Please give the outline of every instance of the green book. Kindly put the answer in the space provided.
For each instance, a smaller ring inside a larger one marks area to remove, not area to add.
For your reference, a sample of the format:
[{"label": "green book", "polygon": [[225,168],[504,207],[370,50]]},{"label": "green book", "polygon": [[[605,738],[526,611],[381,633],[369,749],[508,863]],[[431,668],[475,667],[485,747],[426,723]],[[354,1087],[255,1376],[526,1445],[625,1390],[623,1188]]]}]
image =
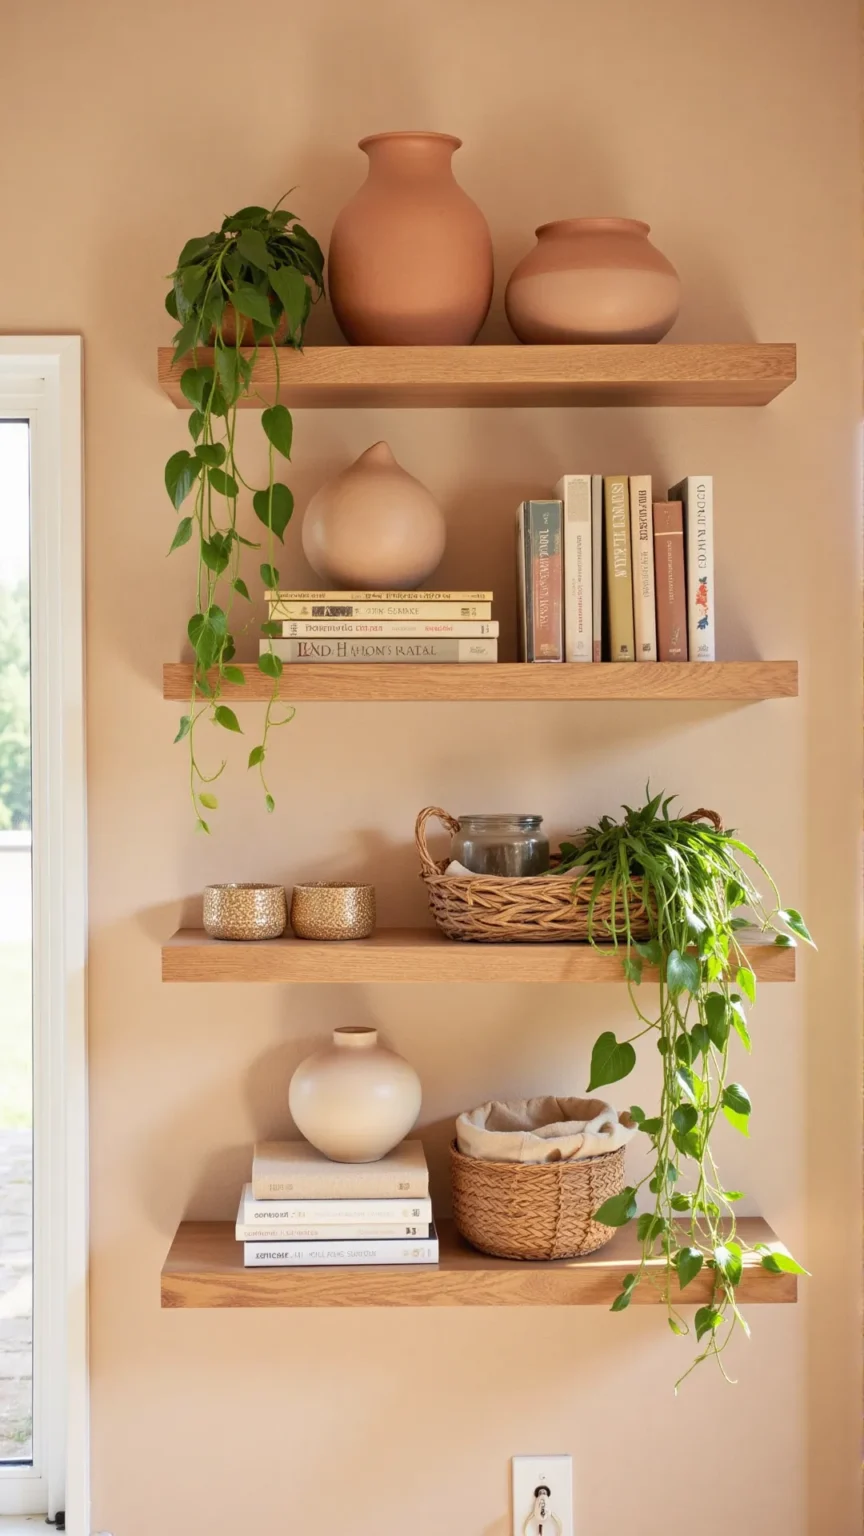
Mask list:
[{"label": "green book", "polygon": [[635,662],[633,583],[630,531],[629,480],[626,475],[604,476],[604,520],[605,586],[607,601],[609,645],[608,660],[612,662]]}]

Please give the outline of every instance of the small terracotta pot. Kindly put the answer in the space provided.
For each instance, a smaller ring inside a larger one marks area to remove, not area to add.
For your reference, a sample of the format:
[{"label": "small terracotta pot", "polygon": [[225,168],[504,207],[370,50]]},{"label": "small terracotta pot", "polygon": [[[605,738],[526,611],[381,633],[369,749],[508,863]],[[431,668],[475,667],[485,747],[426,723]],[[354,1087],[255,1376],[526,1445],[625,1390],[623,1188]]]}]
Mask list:
[{"label": "small terracotta pot", "polygon": [[446,526],[442,513],[428,489],[399,466],[386,442],[379,442],[365,451],[350,467],[320,487],[308,504],[302,524],[302,544],[308,562],[322,579],[338,588],[365,590],[416,589],[439,564],[445,549]]},{"label": "small terracotta pot", "polygon": [[484,215],[453,178],[451,158],[462,141],[449,135],[429,132],[392,132],[367,136],[358,145],[369,157],[368,179],[335,219],[328,255],[328,289],[335,316],[348,342],[364,345],[439,345],[472,343],[484,322],[492,296],[493,266],[491,237]]},{"label": "small terracotta pot", "polygon": [[650,225],[637,220],[610,217],[568,219],[545,224],[536,229],[538,244],[516,267],[506,287],[505,304],[508,319],[519,340],[529,343],[659,342],[677,318],[680,301],[680,280],[673,266],[648,240]]},{"label": "small terracotta pot", "polygon": [[331,1043],[303,1061],[292,1076],[289,1091],[289,1109],[300,1132],[324,1155],[336,1161],[355,1163],[376,1161],[400,1143],[415,1124],[421,1105],[421,1087],[418,1075],[404,1059],[379,1044],[376,1030],[361,1025],[334,1029]]}]

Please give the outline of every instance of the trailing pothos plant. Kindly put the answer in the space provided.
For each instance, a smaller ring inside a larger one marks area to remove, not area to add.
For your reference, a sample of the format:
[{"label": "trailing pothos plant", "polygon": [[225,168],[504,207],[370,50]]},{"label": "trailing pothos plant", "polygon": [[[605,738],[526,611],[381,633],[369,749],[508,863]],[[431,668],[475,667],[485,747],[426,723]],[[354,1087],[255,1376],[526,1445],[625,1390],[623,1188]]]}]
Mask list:
[{"label": "trailing pothos plant", "polygon": [[[194,447],[173,453],[165,468],[165,484],[175,509],[181,514],[169,553],[194,541],[197,561],[196,604],[187,629],[195,657],[190,702],[175,739],[188,742],[190,789],[198,830],[210,832],[205,813],[217,809],[219,803],[209,787],[226,764],[206,772],[197,752],[198,728],[205,719],[230,732],[242,732],[235,712],[220,700],[223,682],[244,684],[244,674],[235,664],[236,602],[251,603],[250,590],[242,570],[242,551],[262,548],[239,533],[237,508],[242,489],[251,492],[253,511],[265,529],[266,558],[257,567],[265,588],[279,587],[274,541],[282,541],[293,510],[293,494],[278,476],[277,465],[291,456],[293,425],[289,411],[281,402],[280,344],[300,349],[310,306],[323,294],[323,256],[319,245],[290,212],[278,206],[270,210],[252,205],[225,219],[218,231],[189,240],[181,251],[165,306],[180,327],[175,337],[174,362],[190,358],[181,378],[181,389],[192,408],[188,426]],[[263,399],[262,425],[268,446],[267,485],[252,486],[240,471],[235,454],[237,405],[252,383],[254,365],[262,345],[273,349],[275,397],[270,405]],[[277,709],[282,663],[270,644],[257,662],[262,673],[273,681],[260,740],[249,752],[248,765],[259,772],[268,812],[275,806],[264,775],[270,729],[293,719],[294,709]],[[270,641],[279,626],[264,623],[261,633]],[[212,345],[212,356],[201,357],[200,349]],[[192,513],[183,512],[191,495]]]},{"label": "trailing pothos plant", "polygon": [[[688,1287],[703,1268],[710,1270],[710,1300],[695,1312],[694,1328],[700,1351],[677,1385],[702,1361],[712,1356],[723,1370],[722,1355],[737,1324],[750,1332],[735,1299],[746,1252],[757,1253],[764,1269],[777,1273],[806,1273],[790,1255],[761,1243],[750,1249],[736,1231],[735,1206],[743,1194],[726,1188],[715,1161],[711,1138],[721,1117],[747,1137],[752,1104],[746,1088],[731,1075],[730,1046],[751,1050],[748,1008],[756,1000],[756,978],[741,943],[742,930],[756,926],[780,947],[813,942],[799,911],[782,907],[776,886],[754,851],[704,810],[685,818],[670,815],[671,797],[655,796],[639,809],[625,808],[622,822],[605,817],[562,846],[560,872],[577,869],[592,880],[588,921],[591,943],[619,947],[638,1027],[626,1040],[604,1031],[593,1046],[589,1092],[627,1077],[636,1065],[635,1040],[653,1039],[661,1059],[662,1082],[658,1112],[649,1114],[634,1104],[629,1112],[653,1148],[653,1168],[639,1183],[608,1199],[595,1213],[596,1220],[617,1228],[637,1216],[637,1195],[647,1184],[651,1207],[638,1217],[639,1267],[625,1276],[611,1310],[624,1311],[639,1284],[653,1284],[660,1290],[673,1334],[691,1332],[679,1308]],[[638,992],[646,963],[659,972],[659,1002],[654,1013]],[[595,903],[603,888],[611,890],[612,912],[608,927],[594,919]],[[772,896],[767,905],[738,858],[748,861],[763,876]]]}]

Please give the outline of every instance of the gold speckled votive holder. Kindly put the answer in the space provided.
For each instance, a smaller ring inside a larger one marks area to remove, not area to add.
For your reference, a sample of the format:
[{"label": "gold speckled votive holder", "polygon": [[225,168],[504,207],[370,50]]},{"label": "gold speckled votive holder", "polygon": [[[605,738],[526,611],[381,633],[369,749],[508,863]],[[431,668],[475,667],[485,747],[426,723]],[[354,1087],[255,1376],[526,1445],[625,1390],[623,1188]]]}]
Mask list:
[{"label": "gold speckled votive holder", "polygon": [[369,885],[321,881],[295,885],[291,905],[291,924],[298,938],[314,940],[347,940],[367,938],[374,932],[376,919],[375,888]]},{"label": "gold speckled votive holder", "polygon": [[229,940],[260,940],[278,937],[284,932],[287,921],[287,907],[285,889],[278,885],[246,883],[231,883],[205,887],[203,902],[203,920],[206,933],[213,938]]}]

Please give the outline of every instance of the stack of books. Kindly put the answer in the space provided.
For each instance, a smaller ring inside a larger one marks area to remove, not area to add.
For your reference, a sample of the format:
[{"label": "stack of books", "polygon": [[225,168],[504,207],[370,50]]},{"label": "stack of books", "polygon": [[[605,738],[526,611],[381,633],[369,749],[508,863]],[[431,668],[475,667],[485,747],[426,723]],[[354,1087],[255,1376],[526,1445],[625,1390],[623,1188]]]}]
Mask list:
[{"label": "stack of books", "polygon": [[491,619],[493,592],[413,591],[347,592],[331,591],[268,591],[270,641],[261,641],[261,654],[270,649],[286,663],[473,663],[497,661],[499,624]]},{"label": "stack of books", "polygon": [[305,1141],[269,1142],[255,1145],[252,1182],[244,1187],[237,1216],[236,1239],[243,1244],[244,1267],[280,1267],[437,1264],[439,1253],[428,1190],[428,1171],[421,1141],[408,1139],[382,1159],[374,1163],[352,1164],[331,1161]]},{"label": "stack of books", "polygon": [[667,491],[668,500],[653,502],[651,476],[571,474],[558,481],[555,499],[523,502],[519,508],[517,542],[521,656],[528,662],[641,662],[714,661],[713,477],[689,476]]}]

